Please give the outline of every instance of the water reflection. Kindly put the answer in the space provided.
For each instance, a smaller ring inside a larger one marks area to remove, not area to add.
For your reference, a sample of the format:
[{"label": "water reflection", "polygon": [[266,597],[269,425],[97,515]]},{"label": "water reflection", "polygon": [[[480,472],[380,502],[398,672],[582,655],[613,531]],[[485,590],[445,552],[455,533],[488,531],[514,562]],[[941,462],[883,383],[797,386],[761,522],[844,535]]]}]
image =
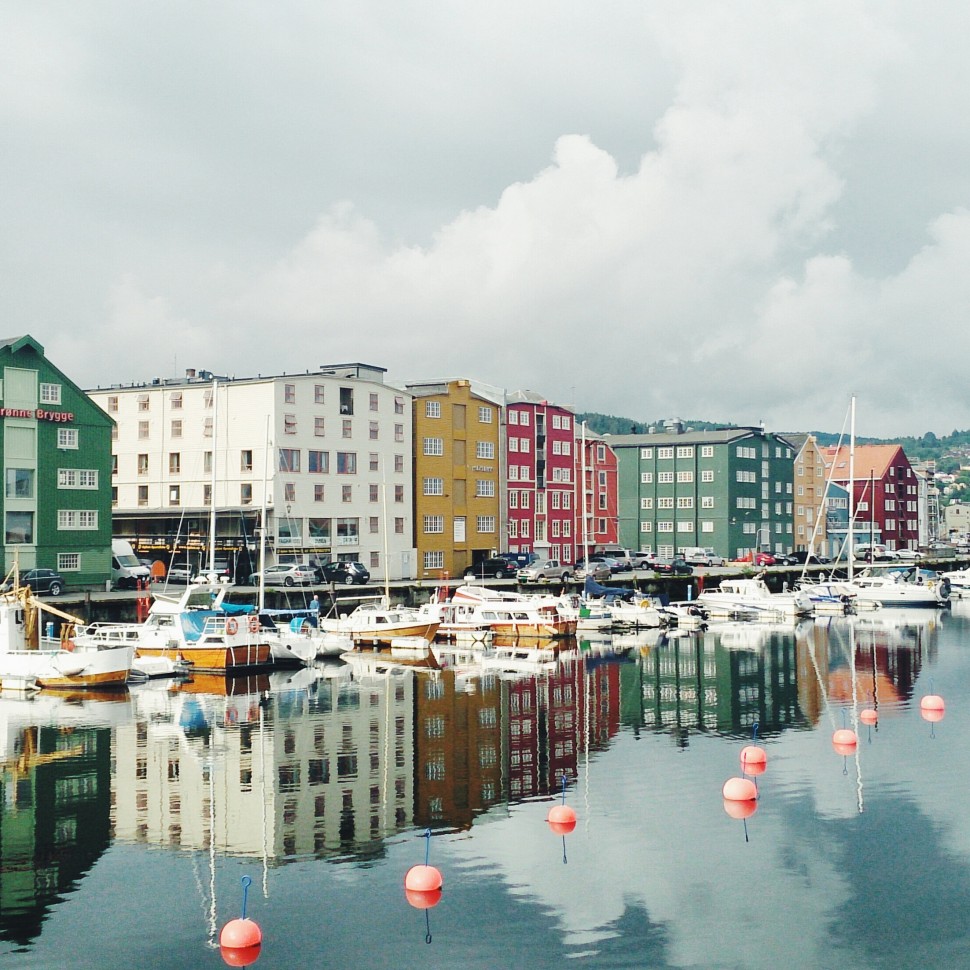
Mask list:
[{"label": "water reflection", "polygon": [[575,780],[585,762],[608,748],[620,731],[665,736],[683,750],[698,736],[749,737],[756,721],[762,737],[813,729],[832,705],[908,706],[923,666],[935,651],[940,619],[932,612],[827,619],[786,625],[724,624],[686,635],[651,630],[631,636],[482,650],[443,648],[438,672],[399,665],[353,669],[338,663],[300,671],[241,678],[195,677],[179,682],[151,682],[106,700],[42,694],[30,699],[0,698],[3,727],[3,813],[0,819],[4,872],[0,895],[0,933],[24,947],[39,934],[46,913],[59,896],[70,891],[112,840],[261,859],[266,867],[305,858],[360,863],[382,858],[391,840],[417,828],[460,832],[496,806],[559,795],[562,775]]}]

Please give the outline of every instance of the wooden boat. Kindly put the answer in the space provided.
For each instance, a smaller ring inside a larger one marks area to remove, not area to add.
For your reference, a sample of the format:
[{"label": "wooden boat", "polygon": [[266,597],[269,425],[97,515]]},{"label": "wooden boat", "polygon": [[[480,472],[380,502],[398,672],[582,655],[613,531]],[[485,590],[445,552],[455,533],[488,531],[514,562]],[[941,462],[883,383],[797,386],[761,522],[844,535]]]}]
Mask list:
[{"label": "wooden boat", "polygon": [[441,622],[407,607],[390,607],[382,596],[378,601],[362,603],[351,613],[336,619],[323,617],[319,621],[320,631],[342,634],[351,637],[355,645],[390,645],[393,638],[406,637],[422,637],[429,643],[433,640]]},{"label": "wooden boat", "polygon": [[229,588],[226,584],[204,582],[188,585],[180,595],[172,596],[157,592],[144,623],[129,624],[101,623],[88,626],[74,637],[77,646],[127,645],[133,648],[139,657],[160,657],[189,664],[194,671],[245,672],[271,664],[271,651],[268,636],[261,630],[258,616],[248,607],[234,607],[223,602]]},{"label": "wooden boat", "polygon": [[495,636],[518,638],[555,638],[576,636],[577,620],[564,618],[554,603],[523,596],[514,592],[475,586],[458,586],[451,601],[467,608],[466,615],[476,622],[486,624]]}]

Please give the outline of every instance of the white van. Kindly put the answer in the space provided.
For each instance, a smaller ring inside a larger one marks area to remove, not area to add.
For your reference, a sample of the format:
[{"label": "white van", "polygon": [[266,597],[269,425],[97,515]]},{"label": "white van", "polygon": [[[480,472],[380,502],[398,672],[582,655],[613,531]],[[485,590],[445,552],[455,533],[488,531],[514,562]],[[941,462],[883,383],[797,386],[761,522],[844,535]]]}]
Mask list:
[{"label": "white van", "polygon": [[690,565],[713,566],[722,566],[724,563],[724,559],[716,554],[713,548],[709,547],[688,547],[683,549],[681,554],[684,560]]},{"label": "white van", "polygon": [[112,539],[112,587],[118,589],[135,589],[139,581],[150,581],[150,569],[141,563],[128,540],[120,539]]}]

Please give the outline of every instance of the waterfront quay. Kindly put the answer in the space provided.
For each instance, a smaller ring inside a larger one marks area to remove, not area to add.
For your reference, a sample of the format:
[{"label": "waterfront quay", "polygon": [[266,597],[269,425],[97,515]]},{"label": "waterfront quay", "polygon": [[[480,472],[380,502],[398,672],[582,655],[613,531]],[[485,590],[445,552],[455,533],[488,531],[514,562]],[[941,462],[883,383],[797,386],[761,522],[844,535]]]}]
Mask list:
[{"label": "waterfront quay", "polygon": [[[646,569],[616,574],[601,585],[620,588],[632,587],[644,594],[666,596],[671,602],[695,598],[703,589],[718,585],[721,580],[756,575],[763,576],[770,589],[775,592],[794,587],[804,574],[810,577],[826,576],[832,572],[832,565],[752,567],[728,565],[721,567],[697,567],[691,576],[666,576]],[[264,603],[267,609],[304,609],[315,594],[320,598],[322,612],[327,613],[336,605],[336,613],[347,613],[361,602],[383,596],[385,586],[373,583],[365,586],[338,586],[272,587],[264,589]],[[151,596],[151,591],[68,591],[51,601],[88,622],[107,621],[130,621],[138,618],[137,599]],[[464,580],[398,580],[388,584],[391,600],[408,606],[416,606],[426,602],[438,591],[444,595]],[[488,579],[483,585],[534,592],[564,589],[579,592],[583,589],[583,580],[570,580],[564,583],[521,584],[511,578],[502,580]],[[970,564],[970,559],[924,560],[918,564],[923,568],[946,570],[962,568]],[[259,594],[257,588],[239,585],[232,588],[229,598],[236,603],[254,603]],[[845,570],[840,568],[835,574],[845,576]]]}]

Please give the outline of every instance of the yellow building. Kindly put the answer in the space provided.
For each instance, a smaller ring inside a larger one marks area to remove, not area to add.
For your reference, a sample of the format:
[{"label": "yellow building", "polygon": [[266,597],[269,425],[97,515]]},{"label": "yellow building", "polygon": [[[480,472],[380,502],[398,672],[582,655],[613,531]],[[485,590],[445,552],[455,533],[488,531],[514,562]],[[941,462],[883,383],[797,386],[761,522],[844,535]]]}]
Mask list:
[{"label": "yellow building", "polygon": [[504,391],[466,379],[408,383],[407,390],[413,395],[414,473],[414,517],[419,578],[431,579],[460,577],[467,568],[501,551],[505,533],[503,457]]},{"label": "yellow building", "polygon": [[[795,504],[793,521],[794,525],[794,551],[804,551],[825,552],[827,545],[826,516],[820,513],[826,487],[826,465],[814,435],[807,435],[797,453],[794,465]],[[797,444],[798,436],[788,436]]]}]

